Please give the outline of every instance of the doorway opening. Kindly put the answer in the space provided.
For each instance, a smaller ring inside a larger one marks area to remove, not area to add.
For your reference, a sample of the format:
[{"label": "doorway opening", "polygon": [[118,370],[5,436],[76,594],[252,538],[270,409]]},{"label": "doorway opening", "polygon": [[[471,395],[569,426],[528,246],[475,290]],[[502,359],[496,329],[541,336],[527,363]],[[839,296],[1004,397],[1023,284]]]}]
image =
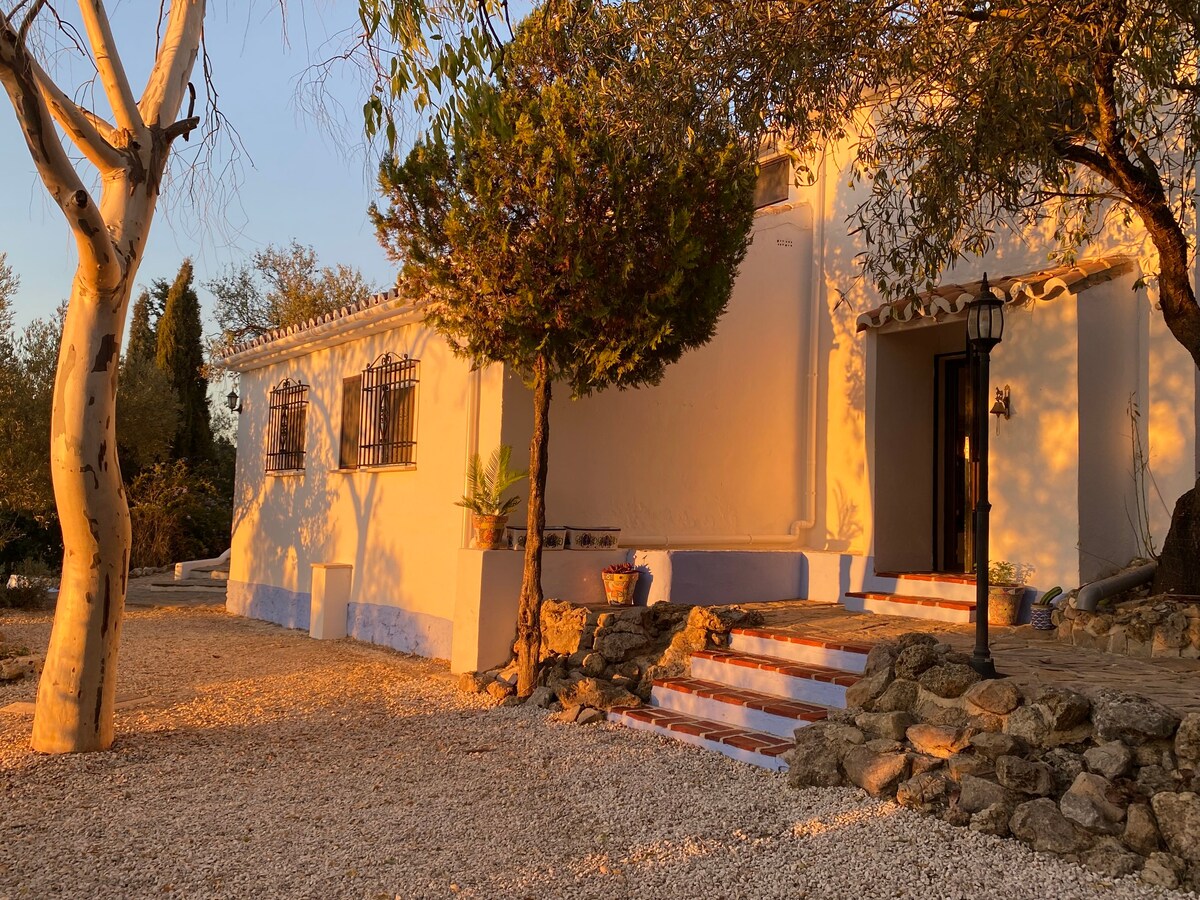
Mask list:
[{"label": "doorway opening", "polygon": [[973,520],[974,488],[970,441],[973,416],[972,368],[967,351],[935,355],[934,361],[934,402],[933,545],[934,550],[933,571],[943,573],[968,574],[974,571],[974,524]]}]

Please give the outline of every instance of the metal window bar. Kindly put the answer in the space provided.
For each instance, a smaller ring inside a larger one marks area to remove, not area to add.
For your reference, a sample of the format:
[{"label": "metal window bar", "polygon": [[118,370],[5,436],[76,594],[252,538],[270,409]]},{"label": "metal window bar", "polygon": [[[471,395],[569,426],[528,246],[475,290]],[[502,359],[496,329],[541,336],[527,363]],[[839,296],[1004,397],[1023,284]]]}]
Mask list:
[{"label": "metal window bar", "polygon": [[268,447],[266,466],[267,473],[304,469],[306,415],[308,386],[285,378],[280,384],[271,390],[269,408]]},{"label": "metal window bar", "polygon": [[415,424],[419,361],[405,356],[399,357],[386,353],[363,371],[358,458],[359,466],[411,465],[415,463]]}]

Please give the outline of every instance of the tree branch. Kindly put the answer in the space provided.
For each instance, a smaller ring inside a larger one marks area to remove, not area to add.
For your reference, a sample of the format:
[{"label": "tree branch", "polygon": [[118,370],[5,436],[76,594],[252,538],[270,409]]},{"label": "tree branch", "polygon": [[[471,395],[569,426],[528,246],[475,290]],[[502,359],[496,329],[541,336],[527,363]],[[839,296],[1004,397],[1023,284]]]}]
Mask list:
[{"label": "tree branch", "polygon": [[[146,123],[166,128],[168,122],[172,122],[179,111],[200,44],[206,0],[173,0],[161,48],[150,74],[139,107]],[[175,133],[185,135],[192,127]],[[171,128],[176,129],[183,123],[175,123]]]},{"label": "tree branch", "polygon": [[12,103],[29,151],[43,183],[67,219],[79,251],[80,264],[93,268],[101,282],[116,283],[123,274],[123,262],[115,252],[102,214],[73,167],[60,141],[26,47],[21,43],[6,17],[0,24],[0,80]]},{"label": "tree branch", "polygon": [[115,44],[110,25],[102,0],[79,0],[79,5],[100,77],[118,126],[140,136],[145,132],[145,125],[140,114]]},{"label": "tree branch", "polygon": [[[48,110],[77,148],[103,173],[125,167],[126,159],[110,142],[115,130],[99,117],[83,110],[62,91],[36,61],[30,58],[29,65]],[[101,127],[105,128],[106,134],[101,131]]]},{"label": "tree branch", "polygon": [[1079,143],[1063,140],[1055,142],[1055,150],[1060,157],[1066,160],[1083,166],[1115,186],[1118,186],[1117,175],[1109,160],[1097,150]]}]

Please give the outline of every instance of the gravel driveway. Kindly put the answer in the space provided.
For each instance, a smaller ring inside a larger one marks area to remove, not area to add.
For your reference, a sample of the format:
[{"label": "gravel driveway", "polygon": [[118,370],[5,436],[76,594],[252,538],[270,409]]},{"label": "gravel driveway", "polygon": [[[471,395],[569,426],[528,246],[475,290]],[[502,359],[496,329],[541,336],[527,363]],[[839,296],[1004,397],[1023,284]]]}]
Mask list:
[{"label": "gravel driveway", "polygon": [[[28,752],[29,714],[0,713],[0,897],[646,898],[1120,898],[1169,896],[1133,880],[1112,881],[1010,842],[950,827],[845,789],[791,791],[782,778],[688,747],[608,725],[584,727],[547,722],[542,710],[490,708],[490,700],[458,693],[444,667],[350,641],[318,643],[297,632],[229,617],[218,607],[131,610],[126,619],[119,694],[136,702],[118,713],[118,744],[111,753],[51,758]],[[47,614],[0,613],[0,630],[33,646],[44,646],[49,631]],[[33,684],[0,687],[0,705],[33,698]]]}]

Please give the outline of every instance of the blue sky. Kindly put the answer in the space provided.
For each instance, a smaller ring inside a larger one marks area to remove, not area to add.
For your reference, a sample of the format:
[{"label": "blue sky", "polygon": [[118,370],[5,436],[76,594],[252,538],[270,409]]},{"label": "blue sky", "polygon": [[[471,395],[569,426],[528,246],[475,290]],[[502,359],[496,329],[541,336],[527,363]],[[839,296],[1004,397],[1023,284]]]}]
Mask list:
[{"label": "blue sky", "polygon": [[[297,89],[309,64],[332,53],[337,34],[357,25],[356,4],[347,0],[288,4],[286,27],[277,6],[263,0],[248,4],[225,0],[211,0],[205,30],[221,108],[239,132],[251,160],[243,160],[240,188],[224,207],[202,212],[184,201],[180,190],[163,192],[137,282],[143,286],[156,277],[172,278],[184,256],[194,258],[202,303],[212,303],[202,283],[270,243],[285,244],[292,239],[314,246],[322,264],[346,263],[359,267],[370,281],[387,288],[394,278],[394,268],[377,244],[365,210],[375,196],[374,171],[363,151],[361,110],[364,88],[350,75],[330,82],[326,93],[333,106],[341,105],[341,122],[317,124],[305,112]],[[0,94],[0,246],[22,283],[14,305],[18,326],[51,312],[69,292],[75,262],[73,243],[60,212],[50,204],[33,168],[6,95]],[[144,0],[109,3],[115,33],[136,94],[144,84],[154,40],[153,15],[159,4]],[[228,193],[232,180],[216,179],[215,187]],[[69,93],[75,82],[59,79]]]}]

